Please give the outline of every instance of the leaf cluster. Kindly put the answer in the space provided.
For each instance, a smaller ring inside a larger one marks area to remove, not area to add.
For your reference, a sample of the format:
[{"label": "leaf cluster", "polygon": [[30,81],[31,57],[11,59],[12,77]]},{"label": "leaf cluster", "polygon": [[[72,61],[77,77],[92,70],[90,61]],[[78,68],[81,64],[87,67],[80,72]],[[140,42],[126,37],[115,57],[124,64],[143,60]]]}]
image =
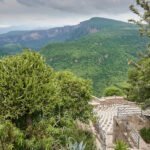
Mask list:
[{"label": "leaf cluster", "polygon": [[[23,149],[28,150],[32,149],[37,150],[51,150],[60,149],[66,146],[66,137],[73,137],[77,140],[80,135],[74,136],[75,134],[79,132],[75,125],[75,120],[78,119],[84,122],[88,122],[88,120],[92,118],[92,108],[88,103],[91,97],[91,82],[77,77],[69,72],[58,72],[54,71],[51,67],[46,64],[44,58],[38,53],[27,50],[21,54],[14,56],[5,57],[0,60],[0,115],[3,119],[3,121],[0,121],[0,135],[2,140],[1,147],[4,147],[3,150],[7,150],[7,147],[10,145],[17,150]],[[80,132],[83,138],[87,136],[81,132]],[[20,142],[18,138],[23,142],[16,144],[16,143]]]},{"label": "leaf cluster", "polygon": [[134,23],[138,25],[140,28],[140,33],[143,35],[148,35],[146,36],[150,37],[150,0],[136,0],[137,7],[133,5],[130,6],[130,10],[139,17],[139,20],[135,20],[133,19],[129,20],[129,21]]}]

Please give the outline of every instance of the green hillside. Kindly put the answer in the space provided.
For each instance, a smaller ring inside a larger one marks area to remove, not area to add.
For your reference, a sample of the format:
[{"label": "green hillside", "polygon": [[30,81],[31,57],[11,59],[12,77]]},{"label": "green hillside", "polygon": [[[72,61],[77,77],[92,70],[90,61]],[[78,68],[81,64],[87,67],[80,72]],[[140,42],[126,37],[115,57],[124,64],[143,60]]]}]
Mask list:
[{"label": "green hillside", "polygon": [[6,44],[5,46],[1,47],[0,48],[0,56],[13,55],[22,51],[23,47],[21,45],[17,44]]},{"label": "green hillside", "polygon": [[142,50],[146,42],[146,39],[140,37],[137,30],[132,28],[118,28],[118,30],[104,29],[97,33],[95,33],[80,39],[72,42],[58,43],[50,44],[43,48],[41,52],[46,58],[48,64],[49,64],[57,70],[70,70],[79,76],[93,80],[95,94],[102,95],[103,91],[106,87],[110,85],[119,83],[126,80],[128,67],[128,60],[132,59],[136,59],[137,53]]}]

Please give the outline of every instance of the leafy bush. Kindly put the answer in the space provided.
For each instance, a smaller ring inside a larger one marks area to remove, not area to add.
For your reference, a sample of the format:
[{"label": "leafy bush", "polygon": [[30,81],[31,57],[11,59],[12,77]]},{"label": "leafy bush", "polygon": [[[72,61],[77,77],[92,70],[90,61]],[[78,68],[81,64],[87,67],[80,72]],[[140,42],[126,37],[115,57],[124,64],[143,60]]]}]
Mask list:
[{"label": "leafy bush", "polygon": [[2,119],[0,121],[0,139],[3,144],[0,147],[4,146],[3,150],[8,150],[10,147],[16,150],[25,149],[23,150],[28,150],[32,149],[39,150],[43,149],[50,150],[63,149],[66,145],[66,137],[73,137],[76,141],[81,142],[88,143],[92,148],[93,144],[93,140],[92,136],[87,134],[83,131],[80,131],[76,128],[75,121],[77,119],[84,122],[88,122],[89,119],[92,119],[92,108],[88,103],[91,97],[91,85],[89,81],[79,78],[78,78],[69,72],[55,72],[51,67],[46,64],[44,60],[39,53],[28,51],[26,51],[21,54],[15,56],[5,57],[0,60],[0,115]]},{"label": "leafy bush", "polygon": [[86,146],[87,145],[83,143],[83,142],[82,140],[79,144],[78,142],[73,140],[74,139],[69,138],[68,145],[67,146],[67,150],[85,150]]},{"label": "leafy bush", "polygon": [[11,150],[16,148],[14,147],[23,147],[24,141],[25,143],[24,134],[20,129],[16,128],[14,124],[11,123],[13,122],[7,121],[6,121],[0,117],[0,149],[3,150]]},{"label": "leafy bush", "polygon": [[104,92],[104,95],[107,96],[122,96],[123,94],[122,90],[114,86],[112,86],[107,88],[106,88]]},{"label": "leafy bush", "polygon": [[150,128],[142,128],[140,131],[140,135],[141,135],[145,142],[150,143]]}]

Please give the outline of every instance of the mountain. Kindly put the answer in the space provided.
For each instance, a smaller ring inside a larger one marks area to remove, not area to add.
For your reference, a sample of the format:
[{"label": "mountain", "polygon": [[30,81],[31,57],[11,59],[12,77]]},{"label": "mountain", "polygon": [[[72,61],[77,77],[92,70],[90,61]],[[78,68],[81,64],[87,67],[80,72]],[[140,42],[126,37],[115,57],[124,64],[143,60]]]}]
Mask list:
[{"label": "mountain", "polygon": [[[140,37],[140,36],[136,27],[130,24],[104,19],[99,18],[95,18],[88,21],[82,22],[82,27],[86,29],[90,29],[92,34],[87,34],[83,37],[79,39],[73,41],[69,41],[61,43],[52,43],[48,45],[41,49],[41,53],[46,59],[47,63],[57,70],[69,70],[73,72],[77,75],[85,78],[93,80],[94,90],[96,95],[101,96],[104,90],[107,86],[119,84],[127,79],[128,63],[129,60],[134,60],[138,57],[136,53],[143,51],[148,39]],[[89,28],[93,26],[95,28]]]},{"label": "mountain", "polygon": [[118,21],[110,20],[112,19],[98,18],[96,17],[89,20],[81,22],[80,24],[72,26],[63,26],[65,27],[52,28],[47,30],[43,30],[23,31],[15,31],[0,35],[0,47],[4,47],[11,44],[16,45],[14,44],[19,45],[22,47],[26,48],[26,47],[38,50],[42,47],[49,43],[71,41],[79,38],[89,34],[98,32],[105,29],[109,29],[113,30],[117,28],[134,28],[136,27],[130,24]]},{"label": "mountain", "polygon": [[137,57],[137,53],[143,50],[147,42],[147,38],[141,38],[138,32],[137,26],[131,24],[104,18],[99,18],[95,17],[90,19],[91,20],[84,21],[77,25],[54,28],[47,30],[25,31],[20,31],[10,32],[6,34],[0,35],[0,54],[5,55],[14,54],[20,52],[22,48],[26,47],[33,48],[39,50],[42,55],[46,58],[47,63],[51,65],[54,69],[59,70],[70,70],[79,76],[92,80],[93,82],[95,94],[99,96],[103,94],[103,90],[110,85],[119,84],[127,79],[128,61],[129,59],[135,60]]}]

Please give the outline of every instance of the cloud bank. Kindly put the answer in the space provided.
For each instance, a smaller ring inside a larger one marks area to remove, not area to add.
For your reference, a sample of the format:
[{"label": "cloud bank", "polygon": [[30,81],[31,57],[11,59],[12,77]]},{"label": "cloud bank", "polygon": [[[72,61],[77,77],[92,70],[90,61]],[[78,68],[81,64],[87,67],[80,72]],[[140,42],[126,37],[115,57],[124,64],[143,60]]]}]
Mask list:
[{"label": "cloud bank", "polygon": [[132,0],[29,0],[31,1],[23,0],[16,0],[20,3],[27,6],[35,6],[33,7],[41,6],[58,10],[69,12],[77,13],[81,14],[86,13],[105,12],[106,11],[112,13],[124,13],[128,11],[129,11],[128,6],[134,1]]},{"label": "cloud bank", "polygon": [[91,17],[105,17],[120,20],[126,21],[131,18],[132,18],[132,14],[129,9],[129,5],[134,3],[136,1],[134,0],[0,0],[0,16],[1,20],[0,25],[6,24],[7,25],[23,25],[27,24],[41,26],[50,26],[48,25],[56,26],[60,26],[66,24],[76,24],[81,21],[87,19]]}]

